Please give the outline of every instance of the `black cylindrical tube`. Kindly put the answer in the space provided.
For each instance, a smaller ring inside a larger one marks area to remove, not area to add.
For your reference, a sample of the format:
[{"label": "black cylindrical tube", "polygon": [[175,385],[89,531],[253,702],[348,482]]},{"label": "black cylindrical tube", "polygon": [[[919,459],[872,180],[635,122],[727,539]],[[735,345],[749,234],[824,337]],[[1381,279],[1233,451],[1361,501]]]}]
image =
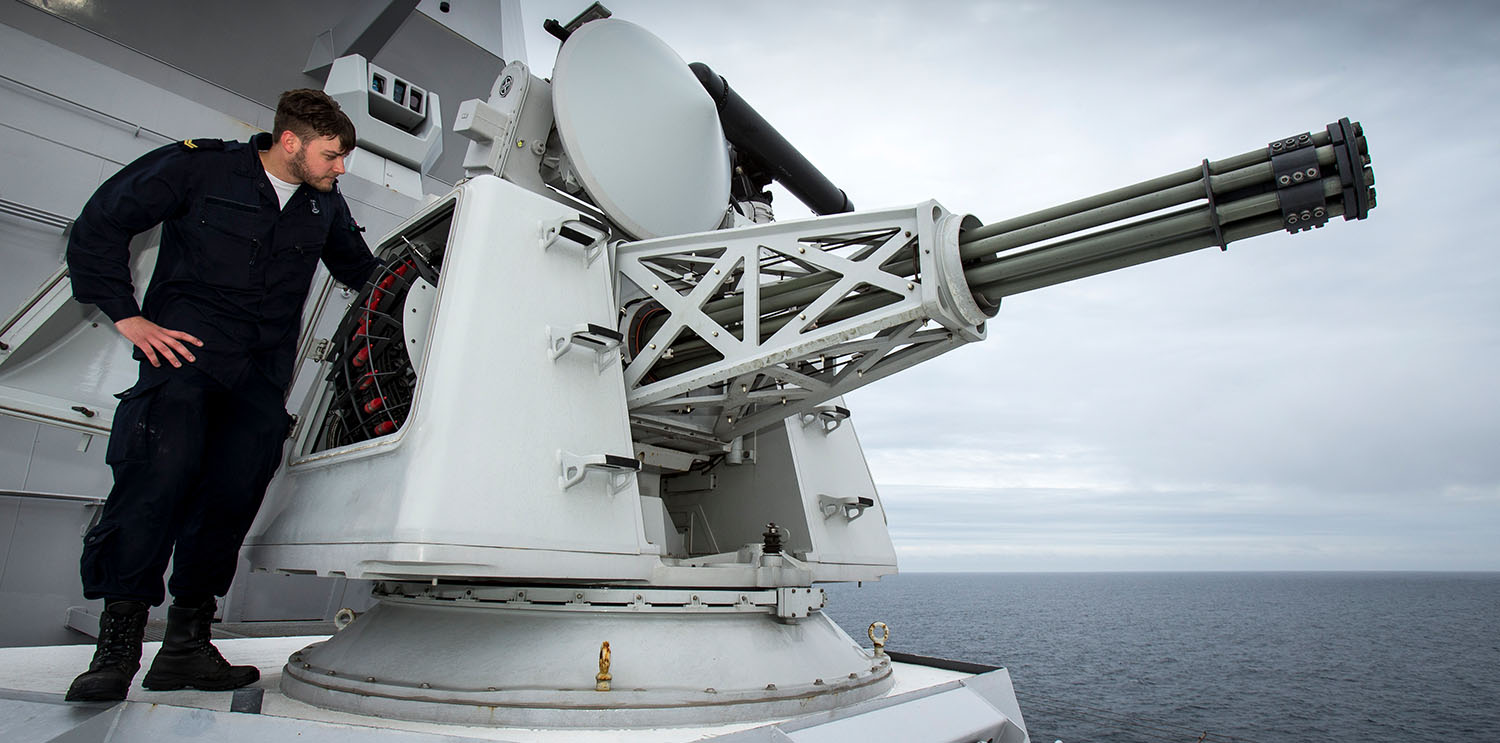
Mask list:
[{"label": "black cylindrical tube", "polygon": [[814,166],[752,107],[730,88],[726,80],[703,63],[693,63],[689,66],[715,102],[726,138],[740,151],[752,157],[778,182],[817,215],[824,215],[851,212],[854,208],[848,197]]}]

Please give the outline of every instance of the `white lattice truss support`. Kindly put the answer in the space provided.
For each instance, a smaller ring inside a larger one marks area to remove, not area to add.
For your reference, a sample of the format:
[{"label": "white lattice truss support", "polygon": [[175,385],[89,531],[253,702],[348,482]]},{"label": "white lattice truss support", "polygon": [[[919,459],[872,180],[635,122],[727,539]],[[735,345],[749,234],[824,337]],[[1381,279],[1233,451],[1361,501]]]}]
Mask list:
[{"label": "white lattice truss support", "polygon": [[[648,317],[661,325],[631,347],[624,372],[629,407],[635,426],[705,443],[726,442],[791,416],[811,413],[821,403],[984,336],[986,313],[977,306],[963,277],[957,246],[961,218],[928,201],[915,207],[831,216],[625,244],[616,248],[617,296],[632,305],[625,320],[627,336],[638,319]],[[819,287],[801,290],[797,302],[787,306],[788,280]]]}]

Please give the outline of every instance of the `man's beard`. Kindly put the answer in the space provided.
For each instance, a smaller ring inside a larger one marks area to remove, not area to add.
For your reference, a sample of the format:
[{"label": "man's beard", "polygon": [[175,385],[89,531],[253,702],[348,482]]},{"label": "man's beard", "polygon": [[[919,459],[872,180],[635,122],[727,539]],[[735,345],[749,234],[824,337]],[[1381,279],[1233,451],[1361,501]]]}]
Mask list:
[{"label": "man's beard", "polygon": [[302,147],[289,163],[289,168],[292,175],[300,181],[320,191],[329,192],[333,189],[334,178],[330,177],[321,182],[314,180],[309,171],[306,159],[306,147]]}]

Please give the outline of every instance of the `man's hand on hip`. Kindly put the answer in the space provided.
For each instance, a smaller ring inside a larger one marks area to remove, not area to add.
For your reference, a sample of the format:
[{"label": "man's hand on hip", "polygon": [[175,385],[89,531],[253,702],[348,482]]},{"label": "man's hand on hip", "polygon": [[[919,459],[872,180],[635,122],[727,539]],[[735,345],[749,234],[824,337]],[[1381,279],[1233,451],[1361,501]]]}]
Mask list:
[{"label": "man's hand on hip", "polygon": [[140,315],[119,320],[115,325],[119,332],[144,353],[150,363],[155,367],[161,366],[158,354],[163,357],[174,367],[182,367],[179,357],[188,362],[197,360],[183,342],[202,347],[204,342],[183,331],[166,329]]}]

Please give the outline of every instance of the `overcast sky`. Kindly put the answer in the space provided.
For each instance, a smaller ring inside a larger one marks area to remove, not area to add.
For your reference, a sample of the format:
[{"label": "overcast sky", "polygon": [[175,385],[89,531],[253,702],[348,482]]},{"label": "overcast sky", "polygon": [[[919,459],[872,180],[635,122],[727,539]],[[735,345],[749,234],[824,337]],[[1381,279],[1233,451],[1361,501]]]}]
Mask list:
[{"label": "overcast sky", "polygon": [[[1500,104],[1500,6],[1482,2],[1176,3],[610,2],[614,14],[656,32],[687,61],[706,61],[864,209],[936,200],[950,209],[995,221],[1244,152],[1347,116],[1364,123],[1376,171],[1379,205],[1365,222],[1335,221],[1314,233],[1273,235],[1009,298],[989,327],[989,339],[855,392],[848,402],[886,508],[903,570],[1353,569],[1500,569],[1500,246],[1491,220]],[[567,21],[586,4],[523,2],[533,71],[547,76],[557,45],[538,28],[545,17]],[[782,219],[808,214],[783,193],[775,206]]]}]

